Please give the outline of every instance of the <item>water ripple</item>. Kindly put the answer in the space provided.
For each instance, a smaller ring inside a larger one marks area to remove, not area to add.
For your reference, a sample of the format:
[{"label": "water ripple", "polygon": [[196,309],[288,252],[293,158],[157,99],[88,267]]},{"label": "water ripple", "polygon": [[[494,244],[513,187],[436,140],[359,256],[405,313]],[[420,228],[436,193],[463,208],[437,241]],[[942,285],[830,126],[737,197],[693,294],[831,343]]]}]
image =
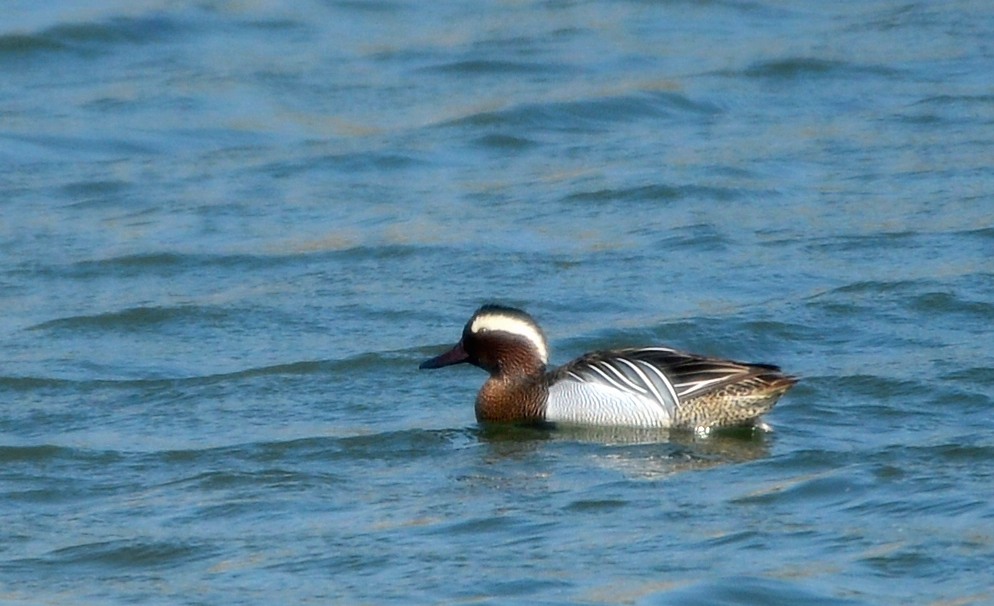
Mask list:
[{"label": "water ripple", "polygon": [[639,606],[663,606],[667,605],[692,606],[729,606],[745,604],[790,604],[800,606],[855,606],[869,603],[860,600],[836,597],[832,592],[819,593],[807,589],[800,583],[774,579],[751,577],[730,578],[705,580],[686,587],[651,595],[635,602]]},{"label": "water ripple", "polygon": [[736,198],[742,194],[738,190],[711,186],[691,185],[673,185],[653,184],[653,185],[574,192],[564,196],[563,201],[584,203],[597,202],[640,202],[667,201],[683,199],[726,200]]},{"label": "water ripple", "polygon": [[760,62],[749,67],[743,73],[746,77],[782,80],[792,80],[806,78],[835,77],[844,78],[859,75],[886,77],[899,75],[899,71],[893,68],[877,65],[864,65],[843,61],[830,60],[813,57],[789,57]]},{"label": "water ripple", "polygon": [[26,392],[56,388],[75,390],[87,390],[108,388],[152,390],[165,387],[191,387],[201,385],[210,385],[263,377],[302,376],[328,377],[373,369],[379,370],[408,369],[412,367],[415,359],[422,359],[423,355],[413,356],[409,351],[362,354],[339,360],[304,360],[250,368],[229,372],[167,378],[157,377],[130,379],[68,379],[53,377],[0,376],[0,389],[15,392]]},{"label": "water ripple", "polygon": [[447,122],[443,126],[499,127],[515,131],[554,130],[588,132],[600,130],[616,122],[630,121],[648,117],[673,117],[689,113],[701,115],[714,115],[722,112],[719,108],[705,102],[697,102],[676,93],[641,93],[611,97],[521,105],[502,110],[481,112]]},{"label": "water ripple", "polygon": [[149,330],[157,326],[177,322],[204,322],[214,324],[232,316],[232,310],[194,305],[171,307],[138,307],[91,315],[74,316],[52,320],[30,327],[31,330],[83,332],[96,331],[131,332]]},{"label": "water ripple", "polygon": [[[657,2],[608,0],[470,3],[329,0],[322,2],[7,2],[0,28],[0,225],[0,598],[25,603],[219,603],[800,604],[990,602],[994,366],[989,339],[994,309],[990,207],[993,106],[989,71],[994,13],[973,3]],[[475,424],[471,400],[486,375],[465,365],[427,377],[416,364],[452,341],[474,306],[492,298],[533,310],[565,359],[593,348],[658,343],[781,366],[805,377],[769,415],[776,432],[716,434],[575,427],[490,427]]]},{"label": "water ripple", "polygon": [[561,74],[566,66],[540,63],[489,59],[466,59],[458,61],[441,64],[423,68],[423,71],[466,76],[485,75],[510,75],[519,74],[524,75],[548,73],[554,73]]},{"label": "water ripple", "polygon": [[145,17],[116,17],[103,22],[85,23],[68,23],[56,25],[36,33],[21,33],[0,35],[0,61],[12,55],[20,56],[53,51],[94,52],[109,52],[114,45],[140,45],[153,44],[189,31],[189,25],[162,15]]},{"label": "water ripple", "polygon": [[77,567],[106,567],[112,570],[130,569],[147,570],[169,568],[178,564],[186,564],[209,558],[217,552],[212,546],[191,541],[164,541],[133,539],[119,539],[121,540],[100,541],[76,545],[55,550],[36,562],[41,565],[60,568],[67,565]]}]

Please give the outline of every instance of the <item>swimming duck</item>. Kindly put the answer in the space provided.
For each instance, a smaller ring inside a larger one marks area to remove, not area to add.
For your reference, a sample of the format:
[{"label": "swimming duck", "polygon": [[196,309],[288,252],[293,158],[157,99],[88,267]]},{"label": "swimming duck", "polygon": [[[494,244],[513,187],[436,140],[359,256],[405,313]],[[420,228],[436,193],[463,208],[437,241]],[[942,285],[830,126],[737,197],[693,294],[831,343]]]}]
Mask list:
[{"label": "swimming duck", "polygon": [[778,399],[798,381],[773,365],[744,363],[678,351],[664,347],[632,348],[590,352],[558,368],[548,368],[548,346],[543,331],[532,317],[521,309],[491,304],[480,307],[465,325],[460,341],[448,351],[420,364],[420,369],[433,369],[466,362],[486,370],[490,375],[478,393],[475,405],[477,421],[488,423],[556,423],[691,429],[702,433],[721,427],[749,426],[770,429],[759,417],[770,410]]}]

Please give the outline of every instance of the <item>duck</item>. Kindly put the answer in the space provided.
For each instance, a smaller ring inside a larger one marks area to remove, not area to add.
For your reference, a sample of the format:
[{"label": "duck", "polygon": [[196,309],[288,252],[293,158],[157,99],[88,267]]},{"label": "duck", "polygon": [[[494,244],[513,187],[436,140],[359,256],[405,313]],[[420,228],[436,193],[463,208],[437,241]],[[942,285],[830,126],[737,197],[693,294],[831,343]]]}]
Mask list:
[{"label": "duck", "polygon": [[548,342],[540,325],[526,312],[518,308],[489,303],[477,309],[465,325],[460,340],[449,350],[420,364],[419,369],[435,369],[467,362],[490,373],[474,400],[476,420],[484,424],[498,423],[607,426],[680,429],[706,433],[716,429],[744,427],[770,431],[762,417],[799,380],[771,364],[746,363],[660,347],[635,347],[589,352],[561,366],[550,368]]}]

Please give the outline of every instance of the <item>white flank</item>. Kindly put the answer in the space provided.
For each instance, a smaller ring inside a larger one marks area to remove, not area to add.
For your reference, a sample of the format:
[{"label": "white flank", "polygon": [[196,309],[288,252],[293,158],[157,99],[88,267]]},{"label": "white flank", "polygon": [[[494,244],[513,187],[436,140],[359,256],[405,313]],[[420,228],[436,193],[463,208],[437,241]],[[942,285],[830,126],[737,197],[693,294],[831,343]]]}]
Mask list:
[{"label": "white flank", "polygon": [[546,421],[590,425],[642,427],[671,427],[674,411],[669,407],[652,397],[603,383],[568,379],[556,382],[550,387],[545,416]]},{"label": "white flank", "polygon": [[497,312],[482,314],[475,318],[470,327],[471,332],[475,334],[490,331],[497,331],[509,333],[526,339],[532,343],[544,364],[548,364],[548,351],[545,339],[536,325],[521,318],[501,314]]}]

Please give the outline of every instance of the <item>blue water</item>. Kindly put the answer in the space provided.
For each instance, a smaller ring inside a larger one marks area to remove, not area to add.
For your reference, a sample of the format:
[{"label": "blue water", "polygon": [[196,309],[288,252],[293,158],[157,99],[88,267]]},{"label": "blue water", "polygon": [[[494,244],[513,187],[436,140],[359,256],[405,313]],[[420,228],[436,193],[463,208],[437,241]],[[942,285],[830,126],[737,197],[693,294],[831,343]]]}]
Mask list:
[{"label": "blue water", "polygon": [[[989,3],[584,1],[460,2],[33,2],[5,1],[0,32],[0,604],[994,604],[994,413],[994,83],[994,8]],[[595,348],[658,344],[781,366],[804,379],[769,416],[773,434],[700,437],[655,432],[480,427],[473,418],[473,398],[485,375],[471,366],[419,373],[417,364],[455,341],[472,310],[488,300],[523,306],[543,324],[557,364]]]}]

